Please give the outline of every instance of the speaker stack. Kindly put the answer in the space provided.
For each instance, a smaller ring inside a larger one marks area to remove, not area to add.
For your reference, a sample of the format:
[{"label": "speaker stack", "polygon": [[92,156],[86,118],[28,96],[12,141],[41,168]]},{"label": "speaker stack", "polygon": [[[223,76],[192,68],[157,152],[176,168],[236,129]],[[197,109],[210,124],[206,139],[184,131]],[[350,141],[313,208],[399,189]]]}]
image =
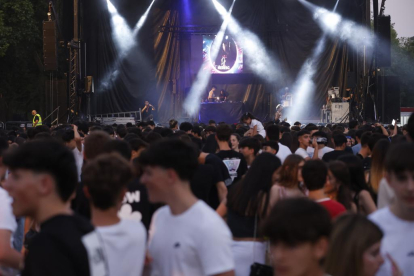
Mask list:
[{"label": "speaker stack", "polygon": [[390,67],[391,65],[391,20],[390,16],[379,16],[378,19],[378,35],[379,41],[378,39],[377,58],[377,67]]},{"label": "speaker stack", "polygon": [[43,43],[44,65],[44,71],[56,71],[57,69],[57,50],[56,29],[56,25],[55,21],[44,21],[43,24]]}]

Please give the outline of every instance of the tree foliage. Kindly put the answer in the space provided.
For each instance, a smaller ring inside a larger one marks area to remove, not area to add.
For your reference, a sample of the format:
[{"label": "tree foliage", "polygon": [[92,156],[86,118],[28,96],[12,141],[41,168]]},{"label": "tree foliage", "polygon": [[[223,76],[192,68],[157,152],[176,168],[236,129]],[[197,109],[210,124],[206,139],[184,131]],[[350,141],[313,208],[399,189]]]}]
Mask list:
[{"label": "tree foliage", "polygon": [[34,109],[41,105],[44,86],[44,76],[41,59],[42,55],[42,21],[47,18],[47,2],[42,0],[0,0],[0,109],[0,119],[4,121],[13,119],[26,120],[30,109]]},{"label": "tree foliage", "polygon": [[403,37],[398,39],[398,35],[393,25],[392,24],[391,33],[391,53],[392,63],[391,67],[386,74],[391,75],[398,76],[400,80],[401,90],[401,100],[402,106],[409,107],[414,107],[414,37],[408,38]]}]

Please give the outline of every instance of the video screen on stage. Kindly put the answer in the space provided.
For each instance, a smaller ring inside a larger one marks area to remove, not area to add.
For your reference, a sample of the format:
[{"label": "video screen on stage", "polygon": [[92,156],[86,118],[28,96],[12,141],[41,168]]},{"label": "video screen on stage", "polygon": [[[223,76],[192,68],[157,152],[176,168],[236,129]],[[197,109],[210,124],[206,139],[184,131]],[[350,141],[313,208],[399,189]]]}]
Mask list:
[{"label": "video screen on stage", "polygon": [[203,36],[203,60],[206,65],[205,70],[210,70],[212,74],[237,74],[243,72],[243,51],[238,44],[232,37],[228,36],[224,36],[223,40],[221,43],[219,52],[216,58],[214,60],[211,53],[213,45],[218,42],[215,40],[216,36],[213,35],[209,36]]}]

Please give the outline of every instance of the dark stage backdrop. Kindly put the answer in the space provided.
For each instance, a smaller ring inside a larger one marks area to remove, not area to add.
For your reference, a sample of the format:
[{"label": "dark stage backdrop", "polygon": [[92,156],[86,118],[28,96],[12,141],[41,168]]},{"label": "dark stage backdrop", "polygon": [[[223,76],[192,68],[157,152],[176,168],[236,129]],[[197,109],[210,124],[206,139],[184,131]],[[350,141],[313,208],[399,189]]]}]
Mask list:
[{"label": "dark stage backdrop", "polygon": [[[189,25],[221,25],[222,21],[209,0],[157,0],[137,40],[137,45],[119,61],[118,57],[122,54],[117,52],[112,36],[110,21],[106,0],[86,0],[84,4],[84,39],[87,44],[87,74],[95,77],[95,93],[92,98],[92,114],[137,110],[148,99],[158,109],[158,121],[165,122],[172,118],[186,117],[182,105],[188,90],[194,80],[201,61],[202,49],[194,49],[197,45],[195,35],[159,32],[159,26],[166,25],[178,26]],[[286,86],[292,87],[304,62],[311,54],[322,32],[312,18],[312,14],[297,1],[287,0],[237,0],[232,15],[245,27],[257,33],[270,52],[280,60],[283,72],[283,82],[276,85],[269,85],[258,76],[251,75],[247,79],[252,81],[246,82],[246,78],[233,78],[227,82],[225,78],[212,78],[212,83],[227,90],[233,100],[245,101],[247,109],[260,118],[264,118],[272,112],[277,100],[276,92]],[[317,88],[309,102],[308,118],[317,117],[329,86],[338,86],[345,89],[348,70],[353,70],[352,53],[345,44],[337,40],[329,39],[321,58],[317,65],[317,72],[314,79]],[[151,2],[151,0],[111,0],[132,29]],[[352,20],[362,23],[365,17],[365,0],[341,0],[337,11]],[[313,0],[314,4],[332,10],[336,0]],[[220,0],[228,9],[232,0]],[[249,62],[247,56],[245,72],[249,73]],[[169,80],[174,80],[173,93]],[[110,79],[107,83],[103,84],[103,79]],[[194,58],[198,50],[200,57]],[[271,110],[268,104],[271,98]]]}]

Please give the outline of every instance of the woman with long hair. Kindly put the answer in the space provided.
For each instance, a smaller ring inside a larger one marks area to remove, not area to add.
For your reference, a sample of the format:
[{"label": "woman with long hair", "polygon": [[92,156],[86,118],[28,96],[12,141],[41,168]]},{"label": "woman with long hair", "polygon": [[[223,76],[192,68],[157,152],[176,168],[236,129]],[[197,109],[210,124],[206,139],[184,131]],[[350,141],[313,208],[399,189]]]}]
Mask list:
[{"label": "woman with long hair", "polygon": [[262,123],[254,116],[250,113],[248,112],[244,114],[243,114],[240,120],[243,123],[248,125],[251,131],[251,135],[252,137],[258,134],[265,138],[266,136],[266,132]]},{"label": "woman with long hair", "polygon": [[265,219],[271,207],[270,199],[273,182],[273,174],[281,165],[280,160],[272,154],[266,152],[257,156],[244,178],[235,184],[229,191],[227,203],[228,214],[227,221],[229,227],[233,235],[233,240],[232,249],[235,261],[235,276],[248,276],[250,272],[250,267],[254,261],[264,265],[265,259],[266,245],[262,236],[259,235],[258,227],[263,219]]},{"label": "woman with long hair", "polygon": [[352,200],[352,197],[350,187],[351,184],[350,179],[349,171],[345,163],[340,161],[331,161],[328,166],[328,180],[325,186],[325,192],[331,199],[336,201],[342,204],[349,211],[355,213],[357,212],[357,208],[355,204]]},{"label": "woman with long hair", "polygon": [[371,194],[371,191],[365,180],[364,170],[362,162],[357,156],[351,155],[346,155],[339,157],[338,161],[343,161],[347,165],[351,179],[351,183],[350,188],[352,197],[355,204],[359,213],[366,215],[370,214],[377,210],[375,203]]},{"label": "woman with long hair", "polygon": [[[357,214],[350,214],[339,217],[334,224],[331,234],[329,246],[325,261],[325,273],[335,276],[374,276],[382,265],[384,261],[380,251],[381,241],[383,237],[383,233],[380,228],[364,216]],[[389,276],[401,276],[402,274],[389,254],[388,257],[393,265],[393,274]]]},{"label": "woman with long hair", "polygon": [[388,151],[390,147],[390,143],[389,140],[383,139],[378,141],[375,145],[373,149],[371,161],[370,178],[370,185],[372,189],[375,194],[378,194],[379,186],[381,181],[384,177],[385,173],[385,158]]},{"label": "woman with long hair", "polygon": [[230,140],[230,146],[234,151],[239,152],[239,142],[241,138],[239,134],[235,133],[233,133],[232,135],[231,133]]},{"label": "woman with long hair", "polygon": [[288,156],[285,160],[283,164],[276,172],[274,176],[274,184],[272,188],[272,195],[274,195],[271,199],[271,205],[273,206],[279,200],[284,198],[297,197],[302,197],[306,195],[305,187],[300,185],[303,183],[302,173],[301,172],[304,165],[305,161],[302,157],[298,155],[293,154]]}]

